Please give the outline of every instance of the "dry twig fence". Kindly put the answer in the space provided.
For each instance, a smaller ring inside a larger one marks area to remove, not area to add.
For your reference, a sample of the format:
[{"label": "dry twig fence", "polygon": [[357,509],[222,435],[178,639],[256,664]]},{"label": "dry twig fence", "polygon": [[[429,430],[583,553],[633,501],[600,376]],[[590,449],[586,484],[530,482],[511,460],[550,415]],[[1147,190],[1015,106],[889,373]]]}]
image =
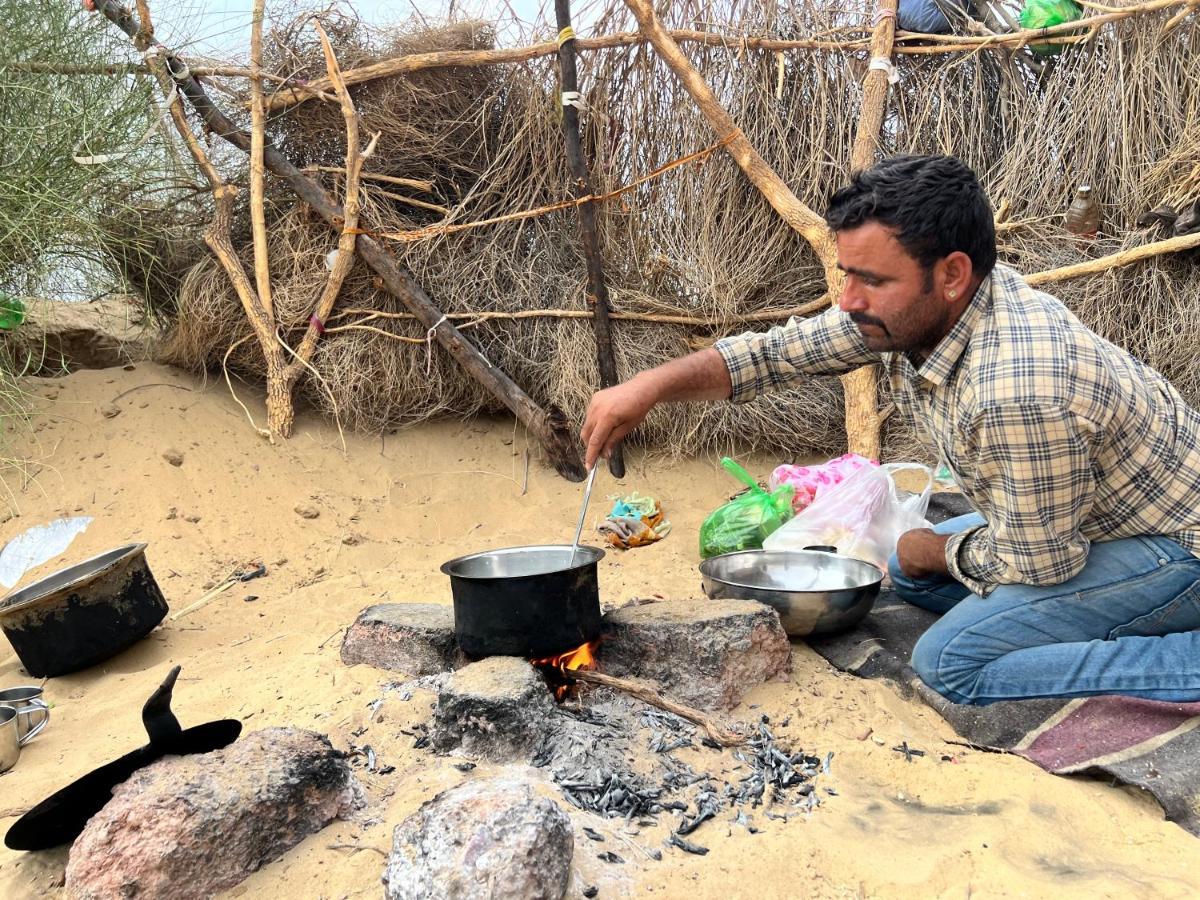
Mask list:
[{"label": "dry twig fence", "polygon": [[[1140,15],[1176,10],[1162,31],[1168,32],[1195,8],[1195,0],[1158,0],[1110,10],[1052,28],[982,36],[915,35],[895,30],[895,0],[882,0],[869,27],[845,30],[870,34],[845,40],[735,37],[708,32],[666,29],[647,0],[623,0],[638,21],[639,31],[579,40],[569,30],[569,3],[557,0],[560,39],[527,47],[498,50],[457,50],[412,54],[341,72],[325,40],[328,76],[303,85],[287,84],[264,97],[262,80],[281,81],[261,70],[261,11],[259,7],[250,68],[213,67],[212,71],[251,79],[252,134],[238,131],[205,93],[181,59],[165,50],[147,55],[147,64],[169,96],[174,81],[210,130],[251,155],[251,205],[255,239],[255,285],[251,283],[228,243],[229,215],[235,189],[221,181],[186,124],[178,98],[171,106],[172,118],[212,185],[218,215],[206,238],[234,284],[268,364],[268,433],[286,436],[291,427],[291,389],[324,331],[373,328],[367,322],[382,315],[412,315],[469,372],[516,414],[542,444],[556,469],[569,478],[582,477],[577,447],[560,411],[540,408],[463,337],[451,320],[471,319],[463,327],[496,318],[575,317],[592,319],[603,385],[615,381],[609,321],[623,319],[702,323],[688,316],[609,314],[594,220],[595,204],[622,191],[593,197],[578,139],[578,108],[567,100],[576,86],[569,84],[576,52],[650,43],[694,100],[719,140],[711,149],[722,146],[777,213],[809,243],[825,270],[827,294],[790,312],[800,315],[824,306],[839,295],[841,287],[834,242],[821,217],[801,202],[764,160],[680,49],[680,43],[771,51],[826,50],[866,51],[870,59],[851,159],[852,168],[866,167],[875,159],[887,106],[893,54],[938,54],[1021,49],[1031,42],[1067,44],[1092,40],[1103,25]],[[575,201],[502,217],[506,220],[571,205],[578,206],[588,277],[589,310],[537,310],[444,316],[383,246],[381,240],[413,241],[455,230],[485,226],[487,221],[428,226],[414,231],[372,236],[357,227],[357,193],[363,160],[371,149],[361,150],[347,86],[443,66],[469,67],[519,62],[556,53],[560,58],[564,137],[572,170]],[[274,321],[263,239],[262,180],[265,169],[280,177],[340,235],[337,262],[297,348],[293,350]],[[342,208],[263,139],[264,113],[319,96],[329,99],[330,90],[343,108],[347,135],[345,201]],[[364,310],[364,318],[326,327],[356,311],[334,312],[340,282],[355,250],[410,311],[406,314]],[[874,375],[866,369],[845,378],[846,425],[849,448],[868,455],[878,455],[880,426]],[[1034,285],[1095,273],[1200,245],[1200,236],[1189,235],[1026,276]],[[128,33],[141,51],[153,48],[153,33],[144,0],[137,0],[141,27],[128,12],[111,0],[97,0],[96,8]]]},{"label": "dry twig fence", "polygon": [[[556,409],[543,410],[467,341],[385,249],[367,235],[357,235],[354,223],[347,229],[348,211],[334,202],[322,188],[271,147],[263,146],[263,164],[284,181],[332,227],[351,238],[360,256],[441,344],[482,385],[505,404],[540,442],[552,465],[564,477],[580,482],[585,476],[577,443],[564,415]],[[206,239],[233,282],[268,362],[268,388],[269,434],[286,437],[291,428],[291,381],[284,363],[284,345],[271,316],[229,245],[229,220],[236,188],[223,182],[187,124],[177,95],[171,106],[173,120],[197,162],[211,183],[218,212]],[[247,153],[252,151],[254,140],[238,129],[213,103],[180,58],[160,47],[160,52],[150,54],[151,65],[168,96],[174,96],[173,81],[211,132]],[[113,0],[96,0],[96,9],[130,36],[143,53],[155,46],[147,0],[138,0],[140,26],[129,11]],[[325,328],[320,316],[326,301],[324,294],[310,321],[312,335]],[[348,151],[347,173],[355,173],[362,157],[354,142]],[[344,108],[350,101],[343,81],[341,98]],[[330,61],[331,78],[336,80],[336,61]],[[315,335],[300,346],[315,345]],[[302,366],[309,362],[294,354]]]}]

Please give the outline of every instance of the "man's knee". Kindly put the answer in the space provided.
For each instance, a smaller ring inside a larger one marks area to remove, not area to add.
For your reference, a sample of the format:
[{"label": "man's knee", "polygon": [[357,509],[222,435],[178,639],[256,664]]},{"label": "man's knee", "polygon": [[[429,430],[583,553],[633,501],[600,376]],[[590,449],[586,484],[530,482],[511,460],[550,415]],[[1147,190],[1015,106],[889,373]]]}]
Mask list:
[{"label": "man's knee", "polygon": [[966,656],[955,649],[961,633],[957,628],[945,628],[940,620],[929,628],[919,639],[913,649],[910,665],[923,682],[943,696],[955,702],[971,703],[972,687],[983,665],[982,661]]}]

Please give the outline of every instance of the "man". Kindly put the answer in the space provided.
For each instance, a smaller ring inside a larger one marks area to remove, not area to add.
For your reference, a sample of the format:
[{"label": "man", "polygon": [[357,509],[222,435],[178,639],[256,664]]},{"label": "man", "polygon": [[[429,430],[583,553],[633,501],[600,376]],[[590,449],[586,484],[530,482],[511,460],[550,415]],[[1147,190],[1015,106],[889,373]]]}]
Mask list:
[{"label": "man", "polygon": [[1015,271],[997,264],[992,212],[974,174],[954,157],[892,157],[864,172],[833,196],[827,216],[847,280],[837,309],[759,334],[746,334],[646,372],[594,396],[583,429],[589,467],[661,402],[726,399],[742,402],[808,375],[843,373],[879,361],[899,409],[929,439],[978,513],[903,535],[888,568],[898,594],[909,602],[945,615],[916,644],[911,664],[925,682],[952,701],[983,704],[1008,699],[1117,693],[1168,701],[1200,701],[1200,514],[1200,418],[1159,374],[1085,328],[1059,301],[1026,285]]}]

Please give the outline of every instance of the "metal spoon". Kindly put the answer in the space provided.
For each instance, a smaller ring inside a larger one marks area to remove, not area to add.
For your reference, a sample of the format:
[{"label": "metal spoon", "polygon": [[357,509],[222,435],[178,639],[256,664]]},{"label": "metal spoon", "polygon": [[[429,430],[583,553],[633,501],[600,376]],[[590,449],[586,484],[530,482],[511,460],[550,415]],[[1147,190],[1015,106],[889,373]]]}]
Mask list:
[{"label": "metal spoon", "polygon": [[582,507],[580,513],[572,547],[571,566],[574,566],[577,552],[592,489],[599,463],[597,462],[590,471],[586,483]]}]

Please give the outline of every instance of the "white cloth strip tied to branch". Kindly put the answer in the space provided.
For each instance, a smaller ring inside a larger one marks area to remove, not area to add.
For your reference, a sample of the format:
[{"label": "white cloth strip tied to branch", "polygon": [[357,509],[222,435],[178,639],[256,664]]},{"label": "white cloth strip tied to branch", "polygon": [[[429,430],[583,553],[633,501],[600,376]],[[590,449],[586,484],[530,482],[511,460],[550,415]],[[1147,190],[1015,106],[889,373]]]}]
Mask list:
[{"label": "white cloth strip tied to branch", "polygon": [[425,340],[426,348],[426,359],[425,372],[426,376],[430,375],[432,362],[432,345],[437,329],[444,323],[448,321],[448,316],[443,314],[439,320],[432,327],[428,329]]},{"label": "white cloth strip tied to branch", "polygon": [[579,91],[564,91],[561,95],[561,102],[564,107],[570,106],[574,107],[582,113],[588,111],[588,106],[586,102]]},{"label": "white cloth strip tied to branch", "polygon": [[873,57],[870,62],[867,70],[878,70],[886,72],[889,84],[896,84],[900,79],[900,74],[890,59],[886,57]]},{"label": "white cloth strip tied to branch", "polygon": [[[156,43],[144,51],[142,55],[144,60],[149,64],[151,57],[157,56],[162,57],[166,69],[175,82],[184,82],[191,78],[192,74],[185,61],[177,56],[170,56],[167,47],[160,43]],[[172,69],[169,63],[173,60],[182,69],[178,73]]]}]

